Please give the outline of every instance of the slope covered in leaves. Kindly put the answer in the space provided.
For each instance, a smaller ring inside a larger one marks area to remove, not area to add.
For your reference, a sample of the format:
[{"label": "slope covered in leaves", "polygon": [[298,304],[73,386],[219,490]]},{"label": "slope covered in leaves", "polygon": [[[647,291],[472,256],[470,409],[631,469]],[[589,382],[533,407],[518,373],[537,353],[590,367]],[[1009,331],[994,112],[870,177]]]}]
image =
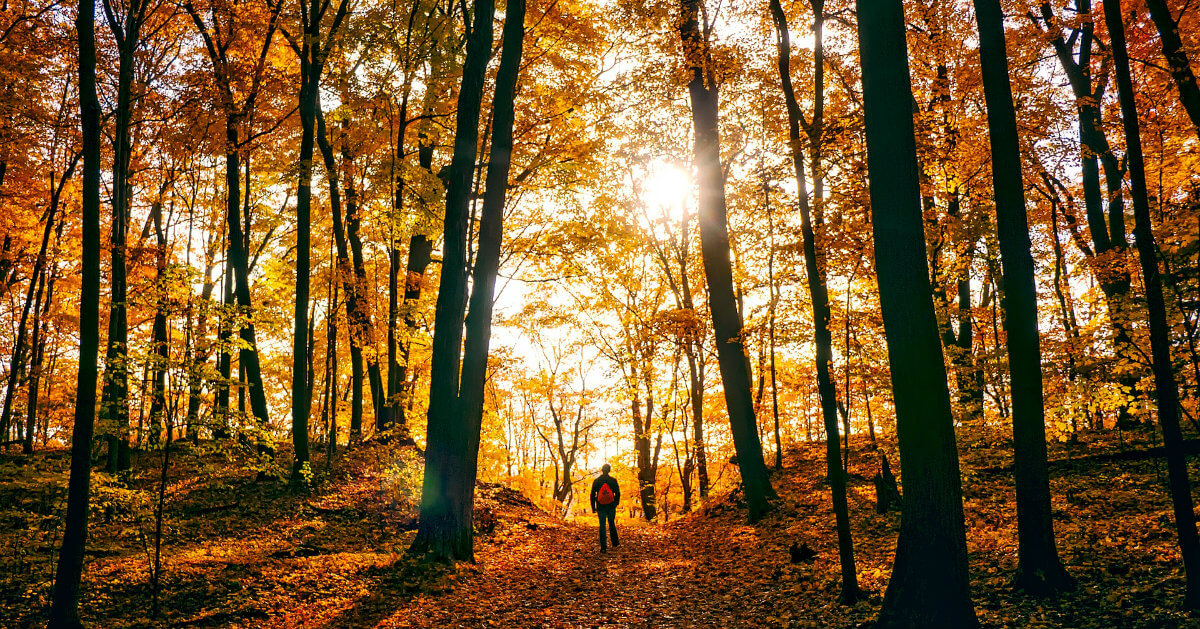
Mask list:
[{"label": "slope covered in leaves", "polygon": [[[433,569],[404,556],[415,510],[399,486],[416,459],[376,445],[356,450],[331,471],[322,489],[304,496],[270,483],[254,483],[252,474],[186,453],[169,492],[162,619],[148,620],[147,560],[142,535],[149,531],[123,488],[101,490],[85,583],[84,618],[96,627],[853,627],[874,618],[889,573],[900,516],[873,512],[874,490],[868,478],[877,468],[877,454],[862,446],[851,452],[851,507],[860,582],[871,596],[851,608],[837,604],[839,566],[820,444],[791,451],[774,482],[782,497],[777,510],[755,526],[747,525],[737,495],[714,498],[703,511],[660,525],[623,525],[620,549],[600,555],[594,527],[562,522],[538,510],[518,494],[498,486],[480,486],[480,515],[493,514],[495,528],[478,539],[475,564]],[[1015,516],[1007,447],[999,434],[964,442],[963,465],[973,595],[985,627],[1186,627],[1197,621],[1178,610],[1184,582],[1159,460],[1127,455],[1153,446],[1151,434],[1105,433],[1088,442],[1052,448],[1052,488],[1060,551],[1081,587],[1057,601],[1040,601],[1015,594],[1008,585],[1016,562]],[[63,461],[46,457],[3,469],[4,517],[15,523],[23,507],[29,514],[46,504],[47,514],[2,532],[5,554],[3,616],[11,626],[34,626],[45,600],[55,525],[54,485],[29,481],[28,472],[49,473]],[[793,542],[808,543],[818,554],[813,561],[791,564],[788,549]],[[148,466],[132,485],[149,482],[154,471]]]}]

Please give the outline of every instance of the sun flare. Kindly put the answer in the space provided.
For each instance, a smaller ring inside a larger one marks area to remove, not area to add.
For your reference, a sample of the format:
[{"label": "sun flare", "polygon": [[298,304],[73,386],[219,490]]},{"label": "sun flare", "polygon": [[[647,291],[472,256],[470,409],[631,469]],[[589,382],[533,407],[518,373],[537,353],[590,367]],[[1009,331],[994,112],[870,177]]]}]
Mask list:
[{"label": "sun flare", "polygon": [[641,195],[650,216],[655,218],[664,217],[674,221],[680,220],[692,194],[693,182],[690,173],[675,162],[660,160],[651,163],[641,184]]}]

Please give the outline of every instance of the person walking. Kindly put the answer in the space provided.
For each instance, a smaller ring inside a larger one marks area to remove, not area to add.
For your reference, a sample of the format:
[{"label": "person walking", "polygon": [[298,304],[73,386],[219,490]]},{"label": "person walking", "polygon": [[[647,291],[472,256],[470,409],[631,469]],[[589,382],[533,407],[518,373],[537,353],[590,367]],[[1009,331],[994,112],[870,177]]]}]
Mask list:
[{"label": "person walking", "polygon": [[[612,545],[615,550],[619,544],[615,520],[617,507],[620,501],[620,490],[618,482],[610,475],[611,466],[605,462],[601,469],[602,473],[594,480],[590,494],[592,512],[599,515],[600,550],[607,553],[607,537],[611,537]],[[606,521],[608,534],[606,537]]]}]

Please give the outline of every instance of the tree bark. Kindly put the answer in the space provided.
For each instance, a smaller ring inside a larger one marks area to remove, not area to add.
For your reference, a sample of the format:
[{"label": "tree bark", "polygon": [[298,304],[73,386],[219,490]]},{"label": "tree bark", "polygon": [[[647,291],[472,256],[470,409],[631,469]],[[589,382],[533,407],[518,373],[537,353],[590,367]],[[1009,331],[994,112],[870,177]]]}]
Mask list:
[{"label": "tree bark", "polygon": [[156,300],[156,308],[152,331],[152,401],[150,409],[150,443],[157,444],[163,424],[163,417],[167,410],[167,371],[169,366],[168,329],[168,291],[166,286],[167,256],[167,238],[162,219],[162,201],[156,200],[151,210],[152,219],[156,236],[156,276],[155,280]]},{"label": "tree bark", "polygon": [[[805,264],[812,306],[818,390],[826,434],[826,463],[836,523],[842,580],[841,603],[851,605],[863,595],[858,587],[846,491],[846,474],[842,466],[839,448],[836,386],[832,378],[832,338],[830,328],[830,307],[824,272],[819,263],[818,245],[812,224],[800,134],[802,125],[807,126],[794,91],[790,74],[790,34],[780,0],[772,0],[770,5],[777,31],[778,69],[788,115],[789,140],[798,188],[798,199]],[[819,46],[822,39],[823,19],[823,0],[814,1],[814,42]],[[814,112],[814,125],[819,112]],[[816,91],[824,92],[819,85]]]},{"label": "tree bark", "polygon": [[83,627],[77,613],[86,541],[91,467],[90,456],[96,410],[97,360],[99,340],[100,276],[100,143],[101,139],[100,106],[97,95],[95,65],[94,0],[80,0],[76,20],[79,72],[78,83],[82,130],[83,162],[81,213],[82,217],[79,362],[72,439],[70,473],[64,530],[56,572],[49,617],[49,628],[54,629],[74,629]]},{"label": "tree bark", "polygon": [[1200,139],[1200,88],[1197,84],[1197,79],[1190,66],[1186,51],[1181,40],[1179,24],[1172,15],[1165,0],[1146,0],[1146,4],[1159,33],[1164,56],[1171,70],[1171,74],[1179,92],[1181,102],[1192,123],[1194,131]]},{"label": "tree bark", "polygon": [[1025,203],[1017,124],[1009,77],[1002,7],[999,0],[974,0],[980,36],[980,58],[988,121],[997,227],[1004,287],[1002,298],[1012,392],[1014,451],[1018,530],[1018,564],[1015,585],[1035,595],[1052,595],[1074,588],[1074,580],[1063,567],[1057,552],[1054,535],[1048,475],[1040,344],[1037,320],[1037,296],[1034,267]]},{"label": "tree bark", "polygon": [[[322,64],[317,61],[320,57],[321,27],[321,12],[316,0],[304,11],[305,0],[301,0],[304,39],[300,49],[300,84],[298,110],[301,126],[301,133],[298,161],[299,172],[298,177],[296,215],[297,242],[296,251],[292,378],[291,391],[292,400],[293,482],[299,482],[310,458],[308,434],[308,422],[311,404],[307,365],[308,313],[311,271],[311,182],[316,120],[319,107],[319,93]],[[352,441],[355,435],[352,427]]]},{"label": "tree bark", "polygon": [[733,287],[724,186],[724,176],[719,152],[718,89],[706,38],[700,24],[704,0],[680,0],[681,16],[679,30],[684,55],[690,75],[689,88],[695,137],[694,151],[699,180],[699,218],[702,258],[709,289],[710,308],[714,326],[719,364],[734,443],[751,521],[756,521],[772,508],[770,500],[776,498],[763,457],[751,395],[751,384],[744,344],[744,330]]},{"label": "tree bark", "polygon": [[442,272],[435,317],[428,417],[426,461],[419,526],[411,551],[438,561],[470,560],[473,556],[472,512],[475,468],[467,463],[473,459],[471,442],[477,443],[478,432],[472,437],[469,432],[471,421],[463,412],[460,395],[461,357],[464,316],[467,300],[467,239],[469,228],[469,208],[477,150],[481,106],[493,36],[492,22],[495,8],[493,0],[477,0],[474,5],[475,14],[469,34],[458,101],[454,147],[447,186]]},{"label": "tree bark", "polygon": [[[1114,335],[1113,346],[1119,359],[1135,362],[1138,353],[1129,334],[1130,305],[1127,298],[1130,287],[1130,278],[1121,261],[1124,257],[1126,246],[1123,199],[1121,187],[1123,171],[1108,141],[1103,128],[1101,105],[1107,84],[1107,59],[1103,62],[1101,82],[1094,85],[1092,71],[1092,49],[1095,39],[1091,0],[1076,0],[1075,13],[1088,18],[1081,21],[1078,33],[1078,61],[1074,57],[1071,45],[1058,30],[1050,3],[1043,2],[1039,6],[1042,21],[1051,32],[1051,44],[1068,78],[1077,103],[1084,202],[1089,232],[1093,242],[1092,252],[1083,251],[1104,294]],[[1115,379],[1131,392],[1136,389],[1138,377],[1127,371]],[[1104,169],[1109,205],[1107,216],[1104,210],[1100,182],[1100,166]],[[1122,418],[1128,413],[1124,404],[1121,410]]]},{"label": "tree bark", "polygon": [[142,0],[132,0],[127,7],[127,14],[119,18],[107,2],[104,7],[109,27],[116,41],[118,52],[117,93],[113,146],[112,193],[112,215],[110,245],[111,300],[105,363],[106,374],[102,395],[101,417],[107,420],[106,430],[116,430],[109,438],[110,454],[109,468],[112,473],[123,473],[130,469],[128,400],[129,396],[126,241],[128,229],[132,187],[130,180],[131,145],[132,87],[134,76],[134,54],[139,44],[141,26],[146,3]]},{"label": "tree bark", "polygon": [[881,307],[888,347],[904,486],[903,513],[894,566],[876,626],[881,628],[978,627],[970,596],[961,485],[947,380],[931,295],[921,209],[903,4],[898,0],[857,0],[870,194]]},{"label": "tree bark", "polygon": [[1200,609],[1200,536],[1197,532],[1194,506],[1179,421],[1179,395],[1170,354],[1170,333],[1152,228],[1136,105],[1119,0],[1110,0],[1104,3],[1104,15],[1110,35],[1126,144],[1135,222],[1134,236],[1147,296],[1152,358],[1159,421],[1167,454],[1168,481],[1177,531],[1187,579],[1184,605],[1189,609]]},{"label": "tree bark", "polygon": [[359,300],[359,291],[364,289],[358,282],[352,269],[343,219],[343,211],[339,189],[340,178],[331,144],[328,139],[324,116],[318,103],[316,139],[323,157],[329,183],[329,193],[334,237],[337,253],[334,273],[340,279],[345,296],[345,306],[350,338],[349,350],[351,359],[351,404],[350,439],[352,443],[361,438],[363,404],[363,362],[361,337],[357,328]]}]

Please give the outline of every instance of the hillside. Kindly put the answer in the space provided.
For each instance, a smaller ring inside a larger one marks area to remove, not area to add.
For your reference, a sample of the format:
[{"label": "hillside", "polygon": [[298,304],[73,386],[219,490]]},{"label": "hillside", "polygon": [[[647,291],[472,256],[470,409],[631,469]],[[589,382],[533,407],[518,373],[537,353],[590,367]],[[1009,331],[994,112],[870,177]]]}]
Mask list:
[{"label": "hillside", "polygon": [[[404,553],[414,527],[415,507],[407,493],[420,478],[415,454],[374,444],[354,449],[328,472],[318,471],[316,491],[300,494],[276,482],[256,482],[254,472],[194,449],[184,449],[170,470],[163,555],[162,618],[149,621],[153,505],[149,501],[159,473],[154,454],[141,458],[129,490],[98,482],[82,608],[87,624],[100,627],[852,627],[873,619],[888,577],[900,515],[874,513],[874,488],[868,479],[877,467],[875,452],[858,443],[851,455],[851,505],[858,573],[869,598],[849,608],[838,604],[838,560],[820,443],[792,449],[774,480],[781,497],[777,510],[755,526],[748,526],[737,496],[715,496],[703,510],[659,525],[623,525],[621,548],[600,556],[593,527],[557,521],[503,486],[480,484],[477,515],[485,529],[491,512],[495,523],[477,542],[476,563],[443,569],[412,562]],[[1060,552],[1081,587],[1057,602],[1021,597],[1006,584],[1015,566],[1015,517],[1011,484],[998,436],[975,440],[964,452],[964,481],[973,590],[979,617],[987,627],[1184,627],[1197,621],[1178,611],[1184,582],[1159,460],[1142,456],[1153,435],[1105,433],[1093,440],[1052,448],[1052,486]],[[37,626],[46,601],[61,520],[63,452],[8,460],[0,468],[0,504],[4,504],[1,615],[11,627]],[[788,549],[794,541],[810,545],[818,554],[811,562],[790,563]]]}]

